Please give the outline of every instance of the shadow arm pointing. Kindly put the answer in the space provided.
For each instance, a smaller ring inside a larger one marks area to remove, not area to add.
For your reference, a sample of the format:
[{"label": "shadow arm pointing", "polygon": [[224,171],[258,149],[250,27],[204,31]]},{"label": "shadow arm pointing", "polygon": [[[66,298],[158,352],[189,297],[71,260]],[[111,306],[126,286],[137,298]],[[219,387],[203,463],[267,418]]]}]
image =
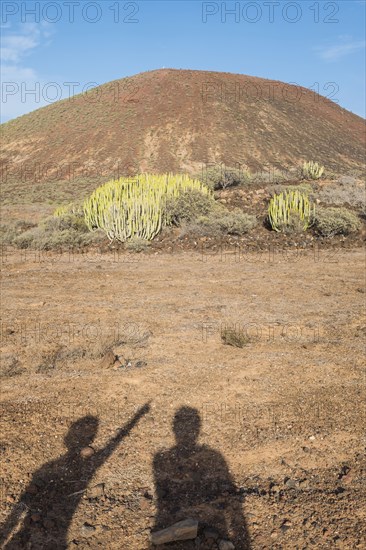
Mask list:
[{"label": "shadow arm pointing", "polygon": [[114,451],[119,444],[130,432],[139,421],[142,417],[150,411],[150,406],[151,400],[138,410],[134,416],[129,422],[119,429],[117,433],[114,437],[110,439],[106,446],[97,453],[98,458],[102,461],[105,461]]}]

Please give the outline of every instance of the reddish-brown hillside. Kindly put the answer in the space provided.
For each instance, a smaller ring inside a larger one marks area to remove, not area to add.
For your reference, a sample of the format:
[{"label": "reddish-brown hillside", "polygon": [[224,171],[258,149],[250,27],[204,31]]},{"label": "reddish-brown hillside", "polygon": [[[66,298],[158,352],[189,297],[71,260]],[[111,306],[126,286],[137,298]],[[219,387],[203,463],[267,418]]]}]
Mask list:
[{"label": "reddish-brown hillside", "polygon": [[360,166],[364,160],[364,120],[310,90],[275,81],[235,74],[201,71],[164,69],[144,73],[100,86],[87,93],[52,104],[3,125],[3,146],[1,159],[9,178],[19,181],[22,173],[26,173],[25,181],[54,181],[70,179],[70,175],[78,177],[98,174],[104,179],[114,175],[143,171],[159,172],[197,170],[204,163],[224,163],[231,166],[246,165],[252,170],[259,170],[267,166],[285,167],[306,160],[316,160],[335,170]]}]

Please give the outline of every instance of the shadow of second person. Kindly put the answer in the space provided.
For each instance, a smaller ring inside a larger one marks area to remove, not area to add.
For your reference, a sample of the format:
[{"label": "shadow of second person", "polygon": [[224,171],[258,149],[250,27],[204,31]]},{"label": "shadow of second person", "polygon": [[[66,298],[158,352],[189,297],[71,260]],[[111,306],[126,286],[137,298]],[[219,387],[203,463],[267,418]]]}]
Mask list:
[{"label": "shadow of second person", "polygon": [[179,521],[189,518],[197,520],[199,524],[214,527],[219,533],[221,538],[231,540],[237,549],[246,550],[250,548],[248,532],[237,488],[224,458],[221,453],[207,446],[198,443],[201,421],[198,410],[190,407],[182,407],[176,412],[173,422],[173,430],[175,435],[176,443],[174,447],[157,453],[154,458],[153,466],[155,486],[157,501],[157,513],[153,531],[164,529]]}]

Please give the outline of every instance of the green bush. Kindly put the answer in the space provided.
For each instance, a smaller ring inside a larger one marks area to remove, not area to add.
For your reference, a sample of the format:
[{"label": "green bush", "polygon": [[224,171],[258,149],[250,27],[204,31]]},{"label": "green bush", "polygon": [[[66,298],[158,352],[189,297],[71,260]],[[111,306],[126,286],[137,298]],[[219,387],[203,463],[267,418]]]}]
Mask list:
[{"label": "green bush", "polygon": [[64,216],[52,217],[46,219],[40,225],[22,233],[13,239],[13,244],[20,248],[33,248],[45,250],[59,249],[65,247],[72,247],[81,248],[89,245],[101,243],[105,240],[102,232],[100,231],[94,233],[90,233],[82,216],[73,214],[65,214]]},{"label": "green bush", "polygon": [[26,231],[32,228],[36,227],[36,224],[34,223],[22,220],[15,221],[11,221],[8,223],[0,225],[0,240],[3,245],[12,245],[17,237]]},{"label": "green bush", "polygon": [[45,231],[54,232],[67,230],[71,229],[81,233],[85,233],[89,231],[84,218],[83,214],[79,214],[65,213],[67,214],[52,217],[48,218],[43,222],[44,224]]},{"label": "green bush", "polygon": [[322,236],[329,237],[335,235],[347,235],[351,233],[356,232],[360,229],[361,223],[357,216],[353,213],[345,208],[340,208],[333,207],[329,208],[317,208],[315,219],[315,230]]},{"label": "green bush", "polygon": [[189,222],[197,219],[198,217],[207,215],[214,209],[216,205],[215,201],[211,195],[205,195],[198,191],[186,191],[176,198],[172,198],[167,200],[165,208],[167,218],[171,220],[171,223],[179,226],[184,222]]},{"label": "green bush", "polygon": [[196,178],[213,190],[224,189],[228,187],[250,183],[250,173],[246,170],[221,166],[217,166],[202,170],[201,173],[196,173]]},{"label": "green bush", "polygon": [[240,208],[230,211],[223,207],[218,207],[208,215],[198,218],[197,222],[201,227],[206,229],[206,233],[215,235],[216,234],[242,235],[248,232],[257,225],[257,220],[255,216],[245,213]]}]

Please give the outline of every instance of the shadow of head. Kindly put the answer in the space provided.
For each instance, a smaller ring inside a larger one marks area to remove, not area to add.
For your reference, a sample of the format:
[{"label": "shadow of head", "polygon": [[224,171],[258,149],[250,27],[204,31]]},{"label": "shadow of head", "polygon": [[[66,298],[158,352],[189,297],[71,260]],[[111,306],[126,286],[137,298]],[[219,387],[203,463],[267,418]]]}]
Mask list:
[{"label": "shadow of head", "polygon": [[177,410],[174,417],[173,424],[173,429],[175,436],[177,445],[186,447],[193,446],[196,444],[199,435],[201,424],[201,419],[198,410],[190,407],[184,406]]},{"label": "shadow of head", "polygon": [[91,416],[86,416],[81,418],[72,424],[69,430],[64,439],[64,442],[69,451],[77,452],[81,448],[91,445],[97,433],[98,429],[99,421],[97,417]]}]

